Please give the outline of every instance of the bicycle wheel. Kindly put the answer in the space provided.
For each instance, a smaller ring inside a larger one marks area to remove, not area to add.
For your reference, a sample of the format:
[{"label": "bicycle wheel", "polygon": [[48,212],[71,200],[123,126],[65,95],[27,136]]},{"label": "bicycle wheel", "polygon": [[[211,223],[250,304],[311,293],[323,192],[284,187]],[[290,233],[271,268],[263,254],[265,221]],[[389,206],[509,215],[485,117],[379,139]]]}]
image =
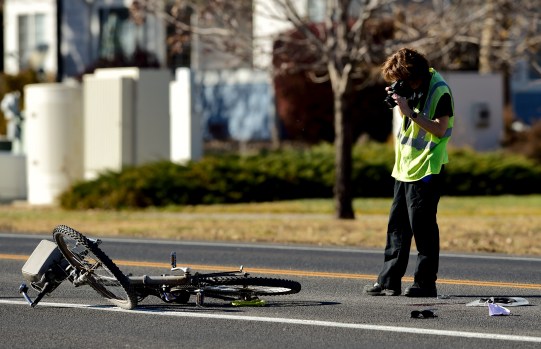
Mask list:
[{"label": "bicycle wheel", "polygon": [[89,285],[101,295],[117,306],[124,309],[133,309],[137,304],[137,297],[130,291],[129,280],[119,269],[109,257],[93,242],[77,231],[65,225],[59,225],[53,231],[53,237],[61,252],[71,265],[78,271],[79,275],[84,283]]},{"label": "bicycle wheel", "polygon": [[200,280],[200,286],[203,290],[206,296],[222,298],[234,298],[246,300],[250,300],[258,296],[271,296],[284,295],[298,293],[301,289],[300,283],[290,280],[269,278],[251,277],[219,277]]}]

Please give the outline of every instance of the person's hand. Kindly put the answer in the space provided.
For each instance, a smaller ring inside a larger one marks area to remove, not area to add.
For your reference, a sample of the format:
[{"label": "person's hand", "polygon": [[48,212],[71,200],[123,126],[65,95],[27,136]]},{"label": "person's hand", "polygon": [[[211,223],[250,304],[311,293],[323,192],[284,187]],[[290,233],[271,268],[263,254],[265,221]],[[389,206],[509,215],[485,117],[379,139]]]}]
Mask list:
[{"label": "person's hand", "polygon": [[395,94],[392,95],[393,98],[396,102],[400,109],[402,114],[408,116],[409,118],[413,112],[413,111],[409,106],[406,98],[400,96],[395,93]]}]

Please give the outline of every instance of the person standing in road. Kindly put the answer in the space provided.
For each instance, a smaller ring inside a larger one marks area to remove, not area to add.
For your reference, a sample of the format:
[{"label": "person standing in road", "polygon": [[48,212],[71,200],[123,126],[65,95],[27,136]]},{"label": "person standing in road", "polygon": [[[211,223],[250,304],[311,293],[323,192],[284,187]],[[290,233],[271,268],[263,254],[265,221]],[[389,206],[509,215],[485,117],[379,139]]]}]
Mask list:
[{"label": "person standing in road", "polygon": [[405,289],[404,295],[411,297],[437,297],[436,283],[440,250],[439,231],[436,216],[443,183],[444,165],[448,163],[447,145],[453,128],[454,118],[454,109],[451,89],[438,72],[431,67],[425,56],[413,49],[402,48],[387,58],[382,67],[382,74],[385,81],[394,84],[387,88],[389,103],[396,104],[402,116],[402,124],[396,140],[395,151],[395,162],[392,174],[395,180],[393,202],[390,210],[383,266],[375,284],[364,286],[364,294],[397,296],[402,293],[401,280],[406,271],[410,253],[412,239],[414,237],[418,252],[413,285]]}]

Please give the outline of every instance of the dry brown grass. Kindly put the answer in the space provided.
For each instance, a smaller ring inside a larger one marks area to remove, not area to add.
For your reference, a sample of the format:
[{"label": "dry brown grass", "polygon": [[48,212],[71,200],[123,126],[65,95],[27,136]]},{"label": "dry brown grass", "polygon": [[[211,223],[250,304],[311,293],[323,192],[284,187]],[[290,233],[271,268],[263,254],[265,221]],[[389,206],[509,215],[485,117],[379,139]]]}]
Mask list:
[{"label": "dry brown grass", "polygon": [[[333,204],[331,200],[304,200],[288,202],[238,205],[182,207],[136,211],[65,211],[55,207],[33,207],[25,205],[0,205],[0,230],[6,232],[49,233],[57,224],[65,224],[91,236],[127,236],[170,239],[286,243],[383,248],[385,240],[385,232],[390,199],[361,199],[355,201],[357,218],[353,220],[338,220],[333,217]],[[536,236],[541,230],[541,196],[484,198],[443,198],[440,205],[439,219],[442,251],[489,252],[528,255],[541,255],[541,239]]]}]

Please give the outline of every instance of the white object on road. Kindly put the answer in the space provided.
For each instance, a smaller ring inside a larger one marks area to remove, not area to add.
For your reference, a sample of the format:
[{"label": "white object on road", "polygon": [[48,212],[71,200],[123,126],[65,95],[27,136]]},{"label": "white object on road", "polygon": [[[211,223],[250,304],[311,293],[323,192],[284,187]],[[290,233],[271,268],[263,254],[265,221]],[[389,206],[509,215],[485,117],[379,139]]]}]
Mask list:
[{"label": "white object on road", "polygon": [[506,308],[495,303],[491,303],[487,302],[487,303],[489,310],[489,315],[492,316],[506,316],[511,314],[510,310]]},{"label": "white object on road", "polygon": [[502,306],[510,307],[521,306],[529,305],[529,301],[527,299],[520,297],[491,297],[487,298],[481,298],[466,304],[466,306],[486,306],[490,304],[496,304]]}]

